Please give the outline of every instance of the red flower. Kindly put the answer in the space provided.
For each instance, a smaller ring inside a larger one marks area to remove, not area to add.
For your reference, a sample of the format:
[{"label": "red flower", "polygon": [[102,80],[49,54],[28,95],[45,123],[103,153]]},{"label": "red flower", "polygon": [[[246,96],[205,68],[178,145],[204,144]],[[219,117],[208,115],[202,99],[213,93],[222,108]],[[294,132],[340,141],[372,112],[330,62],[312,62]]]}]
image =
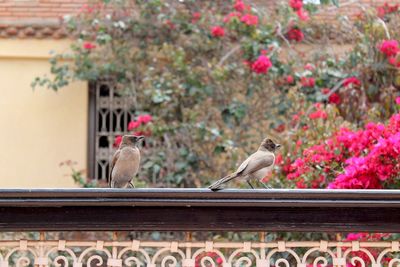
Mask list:
[{"label": "red flower", "polygon": [[84,42],[83,44],[83,48],[87,50],[91,50],[96,48],[96,45],[90,42]]},{"label": "red flower", "polygon": [[139,127],[140,127],[142,122],[140,121],[132,121],[130,122],[129,122],[128,126],[128,130],[130,131]]},{"label": "red flower", "polygon": [[335,93],[332,93],[329,97],[328,99],[329,103],[339,105],[341,103],[341,99],[339,95]]},{"label": "red flower", "polygon": [[314,87],[315,85],[315,79],[311,77],[310,78],[306,77],[302,77],[301,80],[301,82],[302,86],[307,87]]},{"label": "red flower", "polygon": [[399,7],[399,5],[398,4],[391,6],[387,3],[383,3],[385,4],[376,8],[378,17],[383,17],[387,14],[393,13],[398,11]]},{"label": "red flower", "polygon": [[151,136],[152,132],[151,130],[146,130],[148,131],[137,131],[133,133],[133,135],[138,136],[147,136],[145,137]]},{"label": "red flower", "polygon": [[309,15],[307,11],[301,8],[302,9],[297,10],[297,12],[296,12],[300,20],[304,21],[308,21],[310,19]]},{"label": "red flower", "polygon": [[166,25],[172,30],[174,30],[176,28],[175,24],[170,20],[168,18],[165,22]]},{"label": "red flower", "polygon": [[384,8],[382,7],[378,7],[376,8],[377,12],[377,16],[381,18],[383,18],[386,14],[386,12]]},{"label": "red flower", "polygon": [[311,71],[314,71],[315,68],[312,64],[308,63],[304,66],[304,69]]},{"label": "red flower", "polygon": [[302,0],[290,0],[289,3],[289,4],[292,8],[294,10],[298,10],[302,8],[303,7],[303,3]]},{"label": "red flower", "polygon": [[286,82],[289,84],[293,84],[294,83],[294,79],[292,75],[288,75],[287,77],[286,75]]},{"label": "red flower", "polygon": [[239,12],[243,12],[243,11],[251,9],[250,8],[250,7],[246,5],[240,0],[236,0],[236,1],[234,5],[234,9]]},{"label": "red flower", "polygon": [[399,51],[399,45],[397,41],[395,40],[384,40],[378,47],[380,51],[386,55],[388,57],[396,56]]},{"label": "red flower", "polygon": [[395,101],[397,105],[400,105],[400,97],[396,97]]},{"label": "red flower", "polygon": [[223,37],[225,35],[225,31],[223,27],[217,26],[215,26],[211,28],[211,33],[213,37]]},{"label": "red flower", "polygon": [[267,56],[263,55],[260,55],[257,60],[252,63],[251,68],[253,71],[259,74],[262,73],[267,73],[270,67],[271,69],[272,65],[272,64],[270,60]]},{"label": "red flower", "polygon": [[317,118],[327,119],[327,115],[326,112],[320,109],[316,111],[310,114],[309,113],[309,118],[312,119],[319,119]]},{"label": "red flower", "polygon": [[197,23],[198,21],[198,19],[199,21],[201,17],[201,13],[199,12],[194,12],[192,15],[192,23]]},{"label": "red flower", "polygon": [[397,62],[397,58],[394,56],[388,58],[388,62],[391,66],[392,65],[396,67],[399,67],[399,62]]},{"label": "red flower", "polygon": [[258,25],[258,17],[254,15],[248,14],[246,14],[242,16],[240,20],[242,22],[249,26],[253,26],[254,24],[254,26]]},{"label": "red flower", "polygon": [[95,7],[93,6],[87,5],[89,4],[84,4],[79,10],[79,12],[88,14],[93,13],[93,12],[95,9]]},{"label": "red flower", "polygon": [[294,40],[298,42],[300,42],[304,39],[304,35],[302,31],[300,29],[296,28],[292,28],[288,30],[287,35],[288,39],[290,40]]},{"label": "red flower", "polygon": [[122,136],[119,135],[115,137],[113,146],[115,147],[119,147],[119,146],[122,141]]},{"label": "red flower", "polygon": [[147,123],[152,121],[152,116],[148,114],[146,114],[138,116],[138,122],[145,124],[147,124]]},{"label": "red flower", "polygon": [[361,82],[358,78],[353,76],[353,77],[346,78],[343,83],[343,86],[347,87],[348,86],[353,84],[353,85],[358,87],[361,86]]},{"label": "red flower", "polygon": [[321,89],[321,92],[324,94],[328,94],[330,91],[330,89],[328,88],[325,88]]},{"label": "red flower", "polygon": [[281,123],[283,124],[278,125],[274,130],[280,133],[281,131],[282,133],[285,129],[285,124]]}]

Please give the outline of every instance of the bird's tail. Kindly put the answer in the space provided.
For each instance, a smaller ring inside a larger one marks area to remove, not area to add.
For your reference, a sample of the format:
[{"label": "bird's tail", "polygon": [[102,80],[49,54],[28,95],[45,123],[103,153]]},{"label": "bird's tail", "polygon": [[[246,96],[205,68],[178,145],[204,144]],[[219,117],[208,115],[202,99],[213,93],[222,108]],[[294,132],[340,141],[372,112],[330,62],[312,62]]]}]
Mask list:
[{"label": "bird's tail", "polygon": [[237,177],[239,175],[235,172],[220,179],[215,182],[208,187],[210,189],[213,191],[217,191],[222,189],[223,184],[224,184],[233,179]]}]

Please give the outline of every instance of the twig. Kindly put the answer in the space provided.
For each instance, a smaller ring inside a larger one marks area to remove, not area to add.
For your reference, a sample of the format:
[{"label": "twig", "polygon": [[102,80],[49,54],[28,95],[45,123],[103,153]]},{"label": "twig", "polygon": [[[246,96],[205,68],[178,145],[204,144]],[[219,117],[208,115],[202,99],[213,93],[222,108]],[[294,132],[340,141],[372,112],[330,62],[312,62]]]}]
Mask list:
[{"label": "twig", "polygon": [[242,47],[240,45],[236,45],[238,46],[233,47],[228,53],[224,55],[218,63],[217,66],[221,66],[226,60],[238,50]]},{"label": "twig", "polygon": [[383,27],[385,31],[386,35],[388,39],[392,39],[390,38],[390,34],[386,24],[381,18],[377,18],[377,21],[381,24],[382,24]]}]

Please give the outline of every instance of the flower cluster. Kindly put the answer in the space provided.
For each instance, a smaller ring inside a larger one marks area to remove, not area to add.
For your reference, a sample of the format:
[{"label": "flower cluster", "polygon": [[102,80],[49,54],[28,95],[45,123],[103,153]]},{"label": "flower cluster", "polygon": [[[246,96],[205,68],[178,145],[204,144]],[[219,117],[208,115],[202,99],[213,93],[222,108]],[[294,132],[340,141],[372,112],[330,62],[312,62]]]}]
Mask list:
[{"label": "flower cluster", "polygon": [[301,77],[301,82],[302,86],[307,87],[314,87],[315,85],[315,79],[312,77]]},{"label": "flower cluster", "polygon": [[263,73],[267,73],[268,71],[272,66],[272,64],[269,58],[265,55],[261,55],[257,58],[258,59],[251,64],[251,68],[255,73],[259,74]]},{"label": "flower cluster", "polygon": [[[329,178],[334,180],[329,184],[328,188],[359,189],[365,189],[370,188],[377,189],[382,188],[388,183],[394,183],[400,170],[400,114],[394,114],[387,125],[379,123],[368,123],[363,130],[354,131],[344,127],[323,142],[308,148],[303,151],[303,156],[297,159],[289,166],[287,178],[291,180],[304,181],[303,176],[313,176],[312,180],[320,182]],[[317,110],[308,116],[312,119],[326,119],[326,113],[317,106]]]},{"label": "flower cluster", "polygon": [[295,27],[291,27],[288,31],[286,35],[289,40],[293,40],[297,42],[301,42],[304,38],[304,34],[303,33],[299,28]]},{"label": "flower cluster", "polygon": [[219,26],[215,26],[211,28],[211,33],[213,37],[223,37],[225,35],[225,31],[223,27]]},{"label": "flower cluster", "polygon": [[379,6],[376,8],[378,17],[382,18],[389,14],[391,14],[399,11],[399,5],[397,4],[390,6],[387,2],[380,6]]},{"label": "flower cluster", "polygon": [[[345,241],[356,241],[367,242],[380,241],[390,236],[390,234],[378,233],[350,233],[346,236]],[[360,257],[368,266],[371,264],[371,260],[368,254],[364,253],[366,252],[358,251],[360,252],[352,252],[352,256],[355,257]],[[357,260],[354,264],[348,263],[347,263],[346,267],[359,267],[364,266],[358,261]],[[373,257],[375,258],[379,255],[380,251],[371,249],[372,250],[369,250]],[[391,260],[389,257],[387,258],[382,259],[382,263],[386,261],[386,263],[390,261]],[[387,265],[382,265],[385,266]]]},{"label": "flower cluster", "polygon": [[300,20],[307,21],[309,18],[308,12],[303,8],[303,1],[301,0],[290,0],[289,3],[289,4],[292,8],[297,14]]},{"label": "flower cluster", "polygon": [[343,86],[347,87],[352,85],[354,87],[359,87],[361,86],[361,82],[358,78],[353,76],[353,77],[346,78],[343,82]]},{"label": "flower cluster", "polygon": [[398,62],[397,61],[397,56],[400,51],[398,42],[396,41],[398,40],[384,40],[378,47],[381,53],[385,54],[389,64],[396,66],[400,66]]},{"label": "flower cluster", "polygon": [[233,20],[241,22],[245,25],[250,26],[256,26],[259,24],[259,20],[258,16],[251,14],[251,10],[250,6],[245,4],[242,0],[236,0],[235,5],[234,3],[233,7],[236,11],[230,13],[224,17],[223,22],[225,23],[229,23],[233,21]]}]

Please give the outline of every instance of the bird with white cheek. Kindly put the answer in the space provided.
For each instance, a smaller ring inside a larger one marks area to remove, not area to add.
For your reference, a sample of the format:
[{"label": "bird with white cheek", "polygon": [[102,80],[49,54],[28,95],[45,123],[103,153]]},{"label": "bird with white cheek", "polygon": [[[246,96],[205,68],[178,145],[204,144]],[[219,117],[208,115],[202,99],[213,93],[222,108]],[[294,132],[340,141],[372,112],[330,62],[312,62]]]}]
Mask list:
[{"label": "bird with white cheek", "polygon": [[225,184],[233,179],[238,179],[246,181],[250,187],[254,189],[250,181],[256,179],[260,181],[266,188],[271,188],[262,182],[262,180],[273,168],[275,160],[275,156],[274,152],[282,146],[279,144],[275,144],[271,139],[265,138],[262,142],[257,151],[248,157],[239,167],[235,172],[220,179],[208,187],[213,191],[222,190]]},{"label": "bird with white cheek", "polygon": [[140,151],[137,145],[144,137],[142,136],[124,135],[118,149],[115,153],[112,159],[109,176],[109,184],[111,188],[121,188],[134,187],[131,181],[137,175],[140,165]]}]

